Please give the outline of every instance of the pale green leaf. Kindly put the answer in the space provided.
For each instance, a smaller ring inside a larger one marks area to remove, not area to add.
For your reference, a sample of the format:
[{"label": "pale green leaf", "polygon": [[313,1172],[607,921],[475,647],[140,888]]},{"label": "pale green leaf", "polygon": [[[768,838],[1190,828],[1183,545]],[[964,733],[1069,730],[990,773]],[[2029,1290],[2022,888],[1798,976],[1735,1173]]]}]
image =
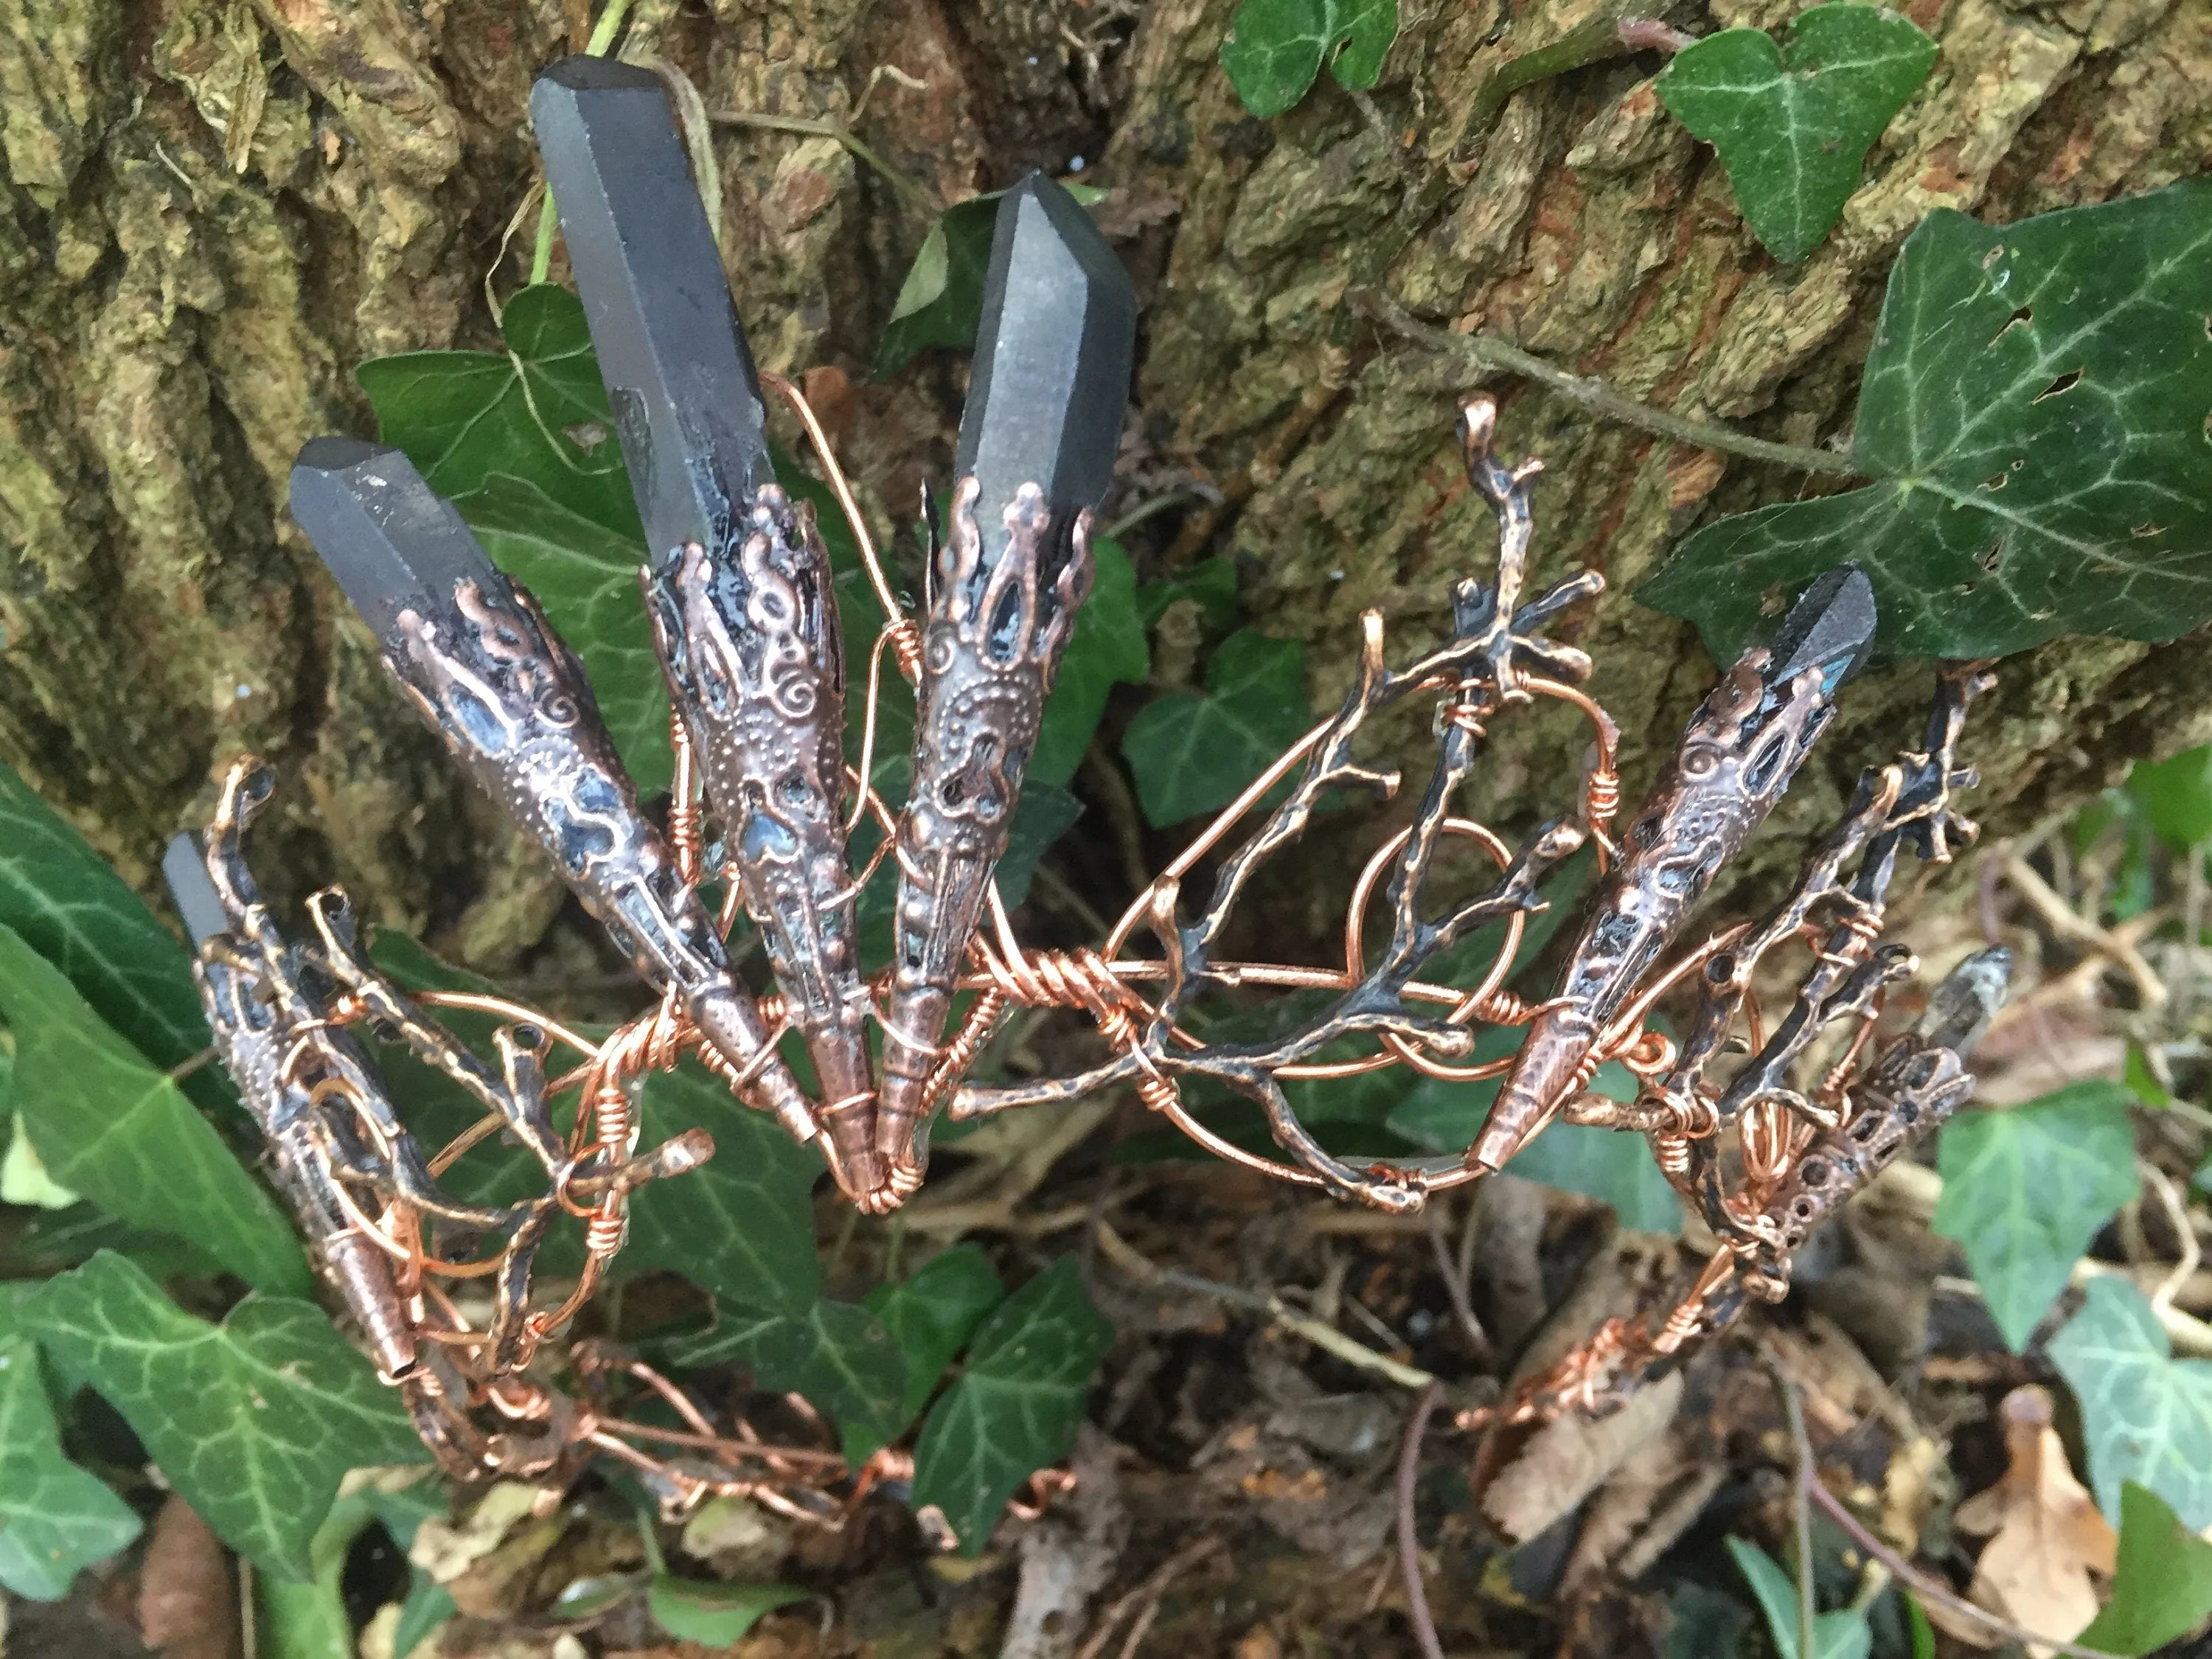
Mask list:
[{"label": "pale green leaf", "polygon": [[1938,1156],[1944,1188],[1934,1218],[1935,1231],[1961,1243],[1999,1331],[2015,1352],[2021,1350],[2098,1231],[2139,1189],[2128,1091],[2111,1079],[2081,1081],[2011,1109],[1962,1113],[1942,1127]]},{"label": "pale green leaf", "polygon": [[1007,1500],[1031,1474],[1065,1455],[1073,1447],[1092,1375],[1113,1339],[1112,1327],[1091,1307],[1073,1257],[1063,1257],[1018,1290],[988,1317],[974,1338],[963,1372],[931,1410],[917,1444],[914,1498],[916,1506],[934,1505],[942,1512],[967,1556],[982,1550]]},{"label": "pale green leaf", "polygon": [[648,1592],[648,1607],[654,1620],[672,1638],[715,1649],[727,1649],[742,1638],[764,1614],[807,1598],[809,1592],[796,1586],[771,1584],[762,1585],[682,1580],[664,1573],[653,1577]]},{"label": "pale green leaf", "polygon": [[68,1461],[61,1448],[58,1426],[40,1373],[40,1352],[27,1336],[0,1332],[0,1586],[29,1600],[52,1601],[65,1595],[80,1568],[117,1553],[137,1535],[141,1523],[134,1511],[103,1483]]},{"label": "pale green leaf", "polygon": [[1794,19],[1786,51],[1760,28],[1729,27],[1697,40],[1676,54],[1656,80],[1661,100],[1693,135],[1716,146],[1746,219],[1764,246],[1783,262],[1802,260],[1822,240],[1859,184],[1867,151],[1924,79],[1937,57],[1937,45],[1907,19],[1883,7],[1842,0],[1808,9]]},{"label": "pale green leaf", "polygon": [[669,744],[669,697],[638,584],[641,544],[636,538],[611,531],[562,507],[532,483],[496,474],[454,502],[495,564],[530,590],[563,641],[583,661],[602,719],[641,794],[650,795],[669,787],[673,763]]},{"label": "pale green leaf", "polygon": [[2212,745],[2204,745],[2180,753],[2162,763],[2138,763],[2129,774],[2125,788],[2160,839],[2176,850],[2193,848],[2212,838]]},{"label": "pale green leaf", "polygon": [[1232,635],[1215,650],[1207,665],[1206,690],[1170,692],[1139,710],[1123,736],[1122,752],[1133,772],[1142,811],[1149,823],[1163,827],[1225,805],[1304,734],[1310,722],[1304,689],[1303,647],[1246,629]]},{"label": "pale green leaf", "polygon": [[119,1218],[191,1243],[246,1281],[264,1290],[304,1293],[309,1282],[306,1261],[289,1222],[167,1073],[154,1066],[96,1015],[62,975],[10,929],[0,925],[0,1007],[17,1040],[14,1088],[16,1106],[49,1176]]},{"label": "pale green leaf", "polygon": [[1255,117],[1270,118],[1285,112],[1301,101],[1326,62],[1340,85],[1358,89],[1372,88],[1398,27],[1397,0],[1243,0],[1218,56],[1244,107]]},{"label": "pale green leaf", "polygon": [[[1756,1545],[1733,1536],[1725,1542],[1757,1598],[1780,1659],[1797,1659],[1801,1651],[1797,1587],[1783,1568]],[[1815,1615],[1812,1636],[1817,1659],[1869,1659],[1873,1635],[1863,1613],[1845,1610]]]},{"label": "pale green leaf", "polygon": [[1915,229],[1891,273],[1855,419],[1853,461],[1874,483],[1868,487],[1724,519],[1694,533],[1638,595],[1646,605],[1695,621],[1719,661],[1733,661],[1769,607],[1778,608],[1819,573],[1850,561],[1865,570],[1876,589],[1884,648],[1897,653],[1961,658],[2008,655],[2064,633],[2170,640],[2212,616],[2212,493],[2203,489],[2212,366],[2212,179],[2105,204],[2045,214],[1996,229],[1940,209]]},{"label": "pale green leaf", "polygon": [[215,1326],[179,1310],[143,1272],[121,1257],[102,1251],[83,1267],[46,1282],[24,1310],[25,1322],[70,1374],[82,1376],[123,1415],[172,1486],[228,1545],[269,1570],[302,1578],[310,1575],[309,1544],[331,1508],[343,1475],[352,1467],[424,1462],[428,1457],[395,1392],[380,1383],[369,1362],[342,1340],[321,1307],[301,1298],[250,1295]]},{"label": "pale green leaf", "polygon": [[2212,1545],[2183,1525],[2171,1507],[2150,1490],[2130,1480],[2124,1485],[2117,1572],[2108,1602],[2090,1626],[2074,1639],[2080,1646],[2122,1656],[2146,1656],[2199,1630],[2212,1615]]},{"label": "pale green leaf", "polygon": [[2088,1284],[2081,1309],[2050,1340],[2049,1355],[2080,1401],[2093,1490],[2107,1519],[2121,1522],[2123,1488],[2130,1480],[2141,1483],[2170,1504],[2187,1528],[2199,1531],[2212,1524],[2212,1361],[2172,1359],[2169,1340],[2147,1297],[2129,1281],[2101,1275]]}]

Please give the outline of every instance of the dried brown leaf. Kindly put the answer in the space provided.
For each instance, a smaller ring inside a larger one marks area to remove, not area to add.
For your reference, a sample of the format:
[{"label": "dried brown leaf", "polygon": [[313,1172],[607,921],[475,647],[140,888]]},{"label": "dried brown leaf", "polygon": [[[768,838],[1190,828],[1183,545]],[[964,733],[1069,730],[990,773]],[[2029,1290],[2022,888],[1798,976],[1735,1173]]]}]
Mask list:
[{"label": "dried brown leaf", "polygon": [[235,1590],[228,1555],[211,1528],[178,1496],[171,1494],[157,1516],[141,1571],[138,1614],[143,1640],[169,1659],[231,1659],[240,1632]]},{"label": "dried brown leaf", "polygon": [[[1998,1483],[1960,1504],[1954,1523],[1961,1533],[1991,1534],[1978,1561],[1968,1595],[1977,1603],[2027,1629],[2061,1640],[2069,1640],[2088,1626],[2099,1609],[2093,1574],[2109,1577],[2115,1569],[2117,1536],[2070,1468],[2063,1443],[2051,1425],[2051,1401],[2045,1389],[2027,1385],[2011,1391],[2002,1404],[2009,1464]],[[1978,1645],[1994,1645],[1993,1634],[1954,1616],[1939,1620],[1954,1636]]]}]

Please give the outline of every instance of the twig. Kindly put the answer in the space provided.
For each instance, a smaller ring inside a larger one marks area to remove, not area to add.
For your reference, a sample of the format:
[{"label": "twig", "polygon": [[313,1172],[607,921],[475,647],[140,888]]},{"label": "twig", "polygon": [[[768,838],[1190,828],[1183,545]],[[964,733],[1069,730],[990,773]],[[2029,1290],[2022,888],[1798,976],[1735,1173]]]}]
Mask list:
[{"label": "twig", "polygon": [[2107,1652],[2030,1632],[1973,1603],[1911,1563],[1866,1528],[1836,1496],[1820,1482],[1809,1464],[1800,1461],[1798,1486],[1861,1547],[1922,1600],[1939,1605],[1948,1612],[1980,1623],[2014,1642],[2084,1659],[2118,1659]]},{"label": "twig", "polygon": [[929,212],[939,211],[935,201],[922,186],[883,159],[877,152],[842,125],[824,119],[731,110],[709,111],[708,119],[717,124],[832,139],[861,161],[875,169],[884,179],[908,200]]},{"label": "twig", "polygon": [[[1147,1610],[1133,1630],[1133,1642],[1156,1618],[1160,1599],[1169,1583],[1208,1555],[1224,1547],[1219,1537],[1202,1536],[1184,1546],[1133,1589],[1109,1606],[1102,1613],[1098,1626],[1078,1653],[1075,1659],[1097,1659],[1121,1620],[1130,1611],[1144,1606]],[[1132,1651],[1132,1643],[1124,1643],[1123,1653]]]},{"label": "twig", "polygon": [[1370,315],[1410,340],[1439,352],[1456,356],[1480,370],[1503,369],[1525,376],[1591,411],[1686,444],[1820,474],[1855,479],[1867,476],[1847,458],[1827,451],[1759,440],[1723,427],[1684,418],[1626,398],[1600,380],[1576,375],[1491,335],[1460,335],[1419,321],[1381,293],[1367,290],[1353,295],[1353,302]]},{"label": "twig", "polygon": [[1797,1605],[1797,1650],[1800,1659],[1815,1659],[1815,1611],[1811,1541],[1810,1502],[1808,1489],[1814,1460],[1797,1390],[1777,1358],[1766,1355],[1766,1366],[1783,1407],[1799,1472],[1793,1497]]},{"label": "twig", "polygon": [[1414,1501],[1421,1443],[1428,1422],[1443,1396],[1441,1385],[1432,1381],[1417,1400],[1407,1421],[1395,1474],[1395,1526],[1399,1562],[1405,1583],[1409,1618],[1425,1659],[1445,1659],[1424,1587],[1415,1528]]},{"label": "twig", "polygon": [[2162,1008],[2170,999],[2166,987],[2130,942],[2078,914],[2043,879],[2020,852],[2008,853],[2003,865],[2005,877],[2014,889],[2059,936],[2100,954],[2125,972],[2135,982],[2146,1008]]},{"label": "twig", "polygon": [[2151,1187],[2178,1237],[2181,1258],[2149,1299],[2154,1310],[2161,1313],[2170,1310],[2179,1290],[2187,1284],[2202,1263],[2202,1254],[2183,1199],[2166,1173],[2147,1160],[2139,1160],[2142,1177]]},{"label": "twig", "polygon": [[1494,1349],[1472,1307],[1468,1284],[1444,1240],[1440,1218],[1428,1228],[1427,1235],[1457,1322],[1472,1346],[1476,1364],[1486,1372],[1493,1368],[1495,1361]]},{"label": "twig", "polygon": [[1361,1369],[1374,1372],[1405,1388],[1420,1389],[1438,1383],[1433,1374],[1398,1361],[1367,1347],[1331,1327],[1297,1312],[1278,1296],[1259,1294],[1180,1270],[1160,1268],[1128,1243],[1102,1218],[1094,1224],[1100,1255],[1130,1279],[1149,1285],[1166,1285],[1208,1297],[1266,1316],[1273,1324]]}]

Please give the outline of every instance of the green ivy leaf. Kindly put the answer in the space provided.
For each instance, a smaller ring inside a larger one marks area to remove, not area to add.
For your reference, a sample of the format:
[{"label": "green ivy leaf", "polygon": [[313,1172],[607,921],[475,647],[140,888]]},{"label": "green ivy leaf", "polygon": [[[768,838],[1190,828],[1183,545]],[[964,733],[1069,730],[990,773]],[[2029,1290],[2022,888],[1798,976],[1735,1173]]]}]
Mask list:
[{"label": "green ivy leaf", "polygon": [[2151,1491],[2130,1480],[2124,1485],[2117,1573],[2110,1599],[2097,1618],[2075,1640],[2079,1646],[2123,1656],[2145,1656],[2200,1629],[2212,1615],[2212,1545],[2184,1526],[2171,1507]]},{"label": "green ivy leaf", "polygon": [[720,1650],[734,1645],[765,1613],[806,1599],[810,1592],[795,1586],[774,1584],[758,1585],[683,1580],[664,1573],[654,1575],[648,1589],[648,1607],[655,1621],[672,1638]]},{"label": "green ivy leaf", "polygon": [[1243,0],[1232,21],[1231,33],[1220,49],[1219,60],[1249,113],[1266,120],[1286,112],[1304,98],[1326,61],[1340,85],[1362,90],[1373,88],[1398,28],[1397,0]]},{"label": "green ivy leaf", "polygon": [[1018,1290],[988,1317],[974,1338],[964,1371],[931,1410],[916,1447],[914,1504],[939,1507],[969,1558],[981,1552],[1008,1498],[1030,1474],[1064,1456],[1073,1446],[1092,1375],[1113,1340],[1113,1328],[1091,1308],[1073,1257],[1062,1257]]},{"label": "green ivy leaf", "polygon": [[[1797,1587],[1784,1569],[1756,1545],[1733,1536],[1725,1542],[1758,1600],[1779,1659],[1797,1659],[1800,1652]],[[1813,1638],[1816,1659],[1868,1659],[1872,1645],[1872,1632],[1863,1613],[1846,1610],[1818,1614],[1814,1620]]]},{"label": "green ivy leaf", "polygon": [[2169,1340],[2147,1297],[2129,1281],[2101,1275],[2089,1282],[2082,1307],[2050,1340],[2049,1355],[2081,1404],[2093,1488],[2106,1518],[2123,1522],[2122,1491],[2128,1481],[2139,1482],[2167,1503],[2192,1532],[2212,1525],[2212,1361],[2172,1359]]},{"label": "green ivy leaf", "polygon": [[1726,28],[1683,48],[1656,78],[1664,106],[1695,136],[1716,146],[1747,223],[1768,251],[1785,264],[1803,259],[1826,237],[1860,181],[1867,153],[1893,118],[1924,80],[1937,58],[1937,44],[1907,19],[1883,7],[1845,1],[1814,7],[1795,18],[1786,52],[1763,29]]},{"label": "green ivy leaf", "polygon": [[264,1188],[248,1174],[173,1081],[106,1024],[61,975],[11,929],[0,925],[0,1010],[15,1035],[14,1091],[17,1109],[50,1176],[122,1219],[191,1242],[232,1272],[264,1291],[305,1294],[310,1282],[307,1263],[291,1226]]},{"label": "green ivy leaf", "polygon": [[1084,810],[1080,801],[1067,790],[1048,781],[1031,781],[1024,784],[1010,824],[1007,848],[997,865],[994,876],[1005,902],[1011,908],[1025,902],[1036,867],[1046,852],[1079,820]]},{"label": "green ivy leaf", "polygon": [[878,1286],[863,1301],[892,1334],[903,1358],[905,1379],[902,1408],[908,1423],[919,1415],[943,1372],[989,1312],[1005,1298],[1004,1286],[985,1253],[969,1243],[942,1251],[902,1282]]},{"label": "green ivy leaf", "polygon": [[[1565,1123],[1553,1123],[1511,1160],[1509,1173],[1610,1205],[1623,1226],[1638,1231],[1675,1234],[1684,1225],[1681,1205],[1643,1137]],[[1462,1152],[1473,1144],[1498,1091],[1502,1079],[1460,1083],[1425,1077],[1408,1090],[1401,1079],[1394,1085],[1399,1103],[1389,1116],[1389,1127],[1432,1152]],[[1489,1028],[1478,1036],[1474,1063],[1499,1059],[1518,1048],[1526,1033],[1516,1028]],[[1601,1067],[1590,1084],[1595,1091],[1614,1099],[1633,1099],[1637,1085],[1632,1075],[1616,1063]]]},{"label": "green ivy leaf", "polygon": [[673,775],[669,743],[669,696],[639,587],[640,542],[565,508],[532,482],[497,474],[455,503],[498,568],[530,589],[563,640],[581,659],[607,729],[641,795],[667,789]]},{"label": "green ivy leaf", "polygon": [[1718,660],[1733,661],[1760,619],[1822,571],[1850,561],[1865,569],[1876,589],[1884,648],[1900,654],[1966,658],[2010,654],[2063,633],[2171,640],[2212,615],[2212,495],[2200,487],[2207,453],[2205,385],[2212,382],[2212,179],[2195,179],[2141,196],[1989,228],[1942,209],[1914,230],[1892,271],[1855,418],[1854,461],[1873,485],[1725,519],[1696,532],[1637,596],[1646,605],[1695,621]]},{"label": "green ivy leaf", "polygon": [[309,1547],[349,1468],[424,1462],[428,1456],[394,1392],[380,1384],[368,1361],[343,1341],[319,1306],[302,1299],[251,1294],[216,1326],[179,1310],[139,1268],[105,1251],[82,1267],[47,1282],[30,1301],[25,1320],[66,1370],[82,1376],[123,1415],[175,1489],[228,1544],[268,1569],[301,1579],[310,1575]]},{"label": "green ivy leaf", "polygon": [[[0,763],[0,924],[12,927],[33,950],[58,969],[94,1012],[155,1065],[178,1067],[209,1047],[212,1040],[191,973],[189,955],[114,871],[4,763]],[[218,1067],[201,1067],[187,1086],[203,1105],[236,1104]]]},{"label": "green ivy leaf", "polygon": [[1027,779],[1065,786],[1075,775],[1103,714],[1114,684],[1143,684],[1151,670],[1145,626],[1137,611],[1137,583],[1126,551],[1118,542],[1102,537],[1091,543],[1097,573],[1094,588],[1079,612],[1045,710],[1029,764]]},{"label": "green ivy leaf", "polygon": [[30,1600],[55,1601],[66,1595],[80,1568],[112,1555],[131,1542],[141,1528],[137,1516],[100,1480],[69,1462],[62,1452],[58,1425],[40,1373],[40,1351],[26,1335],[0,1335],[0,1586]]},{"label": "green ivy leaf", "polygon": [[2108,1079],[2075,1083],[2009,1110],[1970,1111],[1952,1119],[1941,1131],[1939,1167],[1945,1186],[1932,1222],[1936,1231],[1960,1243],[1999,1330],[2014,1352],[2021,1352],[2095,1234],[2138,1189],[2134,1137],[2128,1110],[2131,1097],[2123,1085]]},{"label": "green ivy leaf", "polygon": [[562,507],[629,540],[634,552],[643,535],[580,300],[556,284],[538,284],[521,289],[508,301],[501,323],[507,352],[437,351],[407,354],[364,362],[355,373],[377,415],[383,442],[403,450],[439,493],[456,498],[481,489],[495,474],[533,483]]},{"label": "green ivy leaf", "polygon": [[793,1142],[772,1118],[744,1107],[701,1069],[689,1062],[676,1072],[653,1074],[639,1097],[642,1146],[656,1145],[695,1125],[706,1127],[715,1140],[715,1154],[703,1167],[641,1188],[631,1200],[629,1239],[619,1263],[625,1276],[657,1268],[675,1272],[732,1305],[803,1316],[819,1295],[822,1273],[815,1248],[811,1191],[823,1165],[817,1153]]},{"label": "green ivy leaf", "polygon": [[2212,744],[2182,752],[2162,763],[2136,764],[2127,778],[2125,788],[2160,839],[2179,852],[2212,840]]},{"label": "green ivy leaf", "polygon": [[906,276],[871,365],[871,378],[879,381],[896,374],[921,350],[933,347],[962,350],[973,349],[980,323],[983,289],[998,208],[998,192],[955,204],[937,217]]},{"label": "green ivy leaf", "polygon": [[695,1367],[736,1361],[746,1364],[763,1389],[798,1392],[836,1419],[842,1429],[881,1445],[895,1437],[904,1425],[898,1416],[904,1384],[904,1366],[897,1342],[877,1316],[860,1304],[820,1299],[794,1316],[718,1305],[718,1323],[712,1330],[671,1345],[671,1358],[678,1365]]},{"label": "green ivy leaf", "polygon": [[1208,661],[1206,692],[1179,690],[1158,698],[1139,712],[1125,732],[1121,752],[1132,769],[1143,814],[1155,827],[1170,825],[1225,805],[1304,734],[1309,723],[1302,646],[1243,629],[1224,641]]},{"label": "green ivy leaf", "polygon": [[1195,603],[1209,628],[1223,631],[1233,626],[1237,617],[1237,578],[1234,561],[1218,556],[1197,562],[1176,576],[1139,585],[1136,599],[1141,626],[1148,630],[1157,625],[1170,605],[1187,599]]}]

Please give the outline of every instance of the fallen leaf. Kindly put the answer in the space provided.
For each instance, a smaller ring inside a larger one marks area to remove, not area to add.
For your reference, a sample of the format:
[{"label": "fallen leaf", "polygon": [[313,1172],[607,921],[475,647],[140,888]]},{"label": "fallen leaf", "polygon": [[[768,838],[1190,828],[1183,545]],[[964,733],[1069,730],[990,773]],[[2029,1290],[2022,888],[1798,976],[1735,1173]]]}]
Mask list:
[{"label": "fallen leaf", "polygon": [[237,1607],[228,1559],[212,1528],[180,1498],[173,1493],[165,1502],[154,1523],[140,1577],[139,1622],[143,1641],[169,1659],[230,1659],[238,1627]]},{"label": "fallen leaf", "polygon": [[[1991,1535],[1978,1561],[1968,1595],[1979,1605],[2037,1634],[2069,1642],[2097,1616],[2099,1601],[2091,1575],[2110,1576],[2115,1570],[2118,1538],[2069,1464],[2062,1442],[2051,1425],[2051,1400],[2046,1390],[2032,1385],[2014,1389],[2001,1406],[2008,1457],[2008,1470],[1996,1485],[1961,1504],[1953,1523],[1961,1533]],[[1952,1635],[1978,1646],[1996,1645],[1994,1633],[1931,1605],[1928,1612]]]}]

